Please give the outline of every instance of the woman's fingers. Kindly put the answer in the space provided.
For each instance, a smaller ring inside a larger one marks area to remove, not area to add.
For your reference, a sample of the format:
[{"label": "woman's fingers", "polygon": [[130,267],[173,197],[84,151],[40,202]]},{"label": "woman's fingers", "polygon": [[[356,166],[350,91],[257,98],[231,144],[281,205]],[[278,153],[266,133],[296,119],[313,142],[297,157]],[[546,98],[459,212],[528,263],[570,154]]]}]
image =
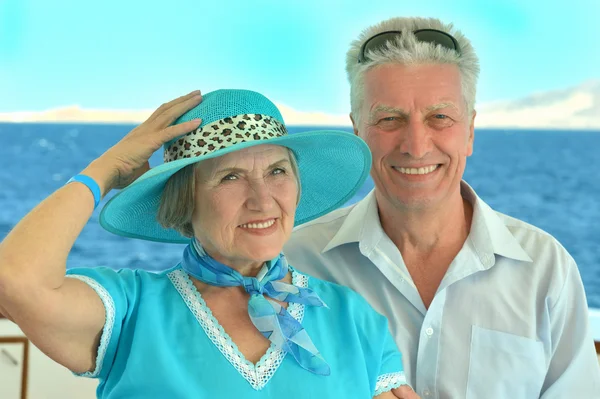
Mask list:
[{"label": "woman's fingers", "polygon": [[181,96],[175,99],[163,104],[153,112],[151,116],[147,119],[145,123],[149,123],[153,122],[156,118],[164,113],[176,105],[186,101],[196,96],[202,95],[201,94],[200,90],[195,90],[183,96]]},{"label": "woman's fingers", "polygon": [[201,123],[201,119],[195,119],[190,121],[170,126],[166,128],[161,131],[162,135],[162,142],[165,143],[175,138],[195,130]]},{"label": "woman's fingers", "polygon": [[172,105],[170,108],[166,109],[160,114],[152,121],[153,130],[159,130],[164,129],[170,125],[178,118],[186,112],[198,105],[202,100],[201,95],[195,95],[185,100]]},{"label": "woman's fingers", "polygon": [[125,187],[149,169],[148,160],[156,150],[172,139],[195,130],[200,125],[201,121],[197,119],[171,126],[171,123],[184,113],[198,104],[201,100],[200,91],[195,91],[164,104],[156,110],[148,120],[135,128],[101,156],[107,163],[111,169],[118,172],[113,186],[119,188]]}]

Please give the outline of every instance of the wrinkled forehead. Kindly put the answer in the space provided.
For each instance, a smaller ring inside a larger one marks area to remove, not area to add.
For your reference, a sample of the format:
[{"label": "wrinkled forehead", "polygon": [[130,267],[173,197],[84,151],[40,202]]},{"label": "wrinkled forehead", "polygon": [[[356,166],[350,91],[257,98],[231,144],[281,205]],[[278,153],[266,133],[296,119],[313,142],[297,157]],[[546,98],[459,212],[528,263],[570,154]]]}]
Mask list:
[{"label": "wrinkled forehead", "polygon": [[370,110],[379,105],[395,108],[419,108],[440,107],[452,104],[460,109],[463,105],[464,99],[462,91],[461,77],[460,72],[455,65],[445,64],[404,65],[400,64],[388,64],[379,66],[368,71],[365,75],[364,85],[365,107]]}]

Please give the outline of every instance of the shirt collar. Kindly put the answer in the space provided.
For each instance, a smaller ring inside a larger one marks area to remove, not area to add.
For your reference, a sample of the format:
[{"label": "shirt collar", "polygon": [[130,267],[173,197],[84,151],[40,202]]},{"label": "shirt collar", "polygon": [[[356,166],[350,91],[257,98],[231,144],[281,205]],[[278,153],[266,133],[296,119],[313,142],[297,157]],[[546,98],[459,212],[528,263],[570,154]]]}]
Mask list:
[{"label": "shirt collar", "polygon": [[[475,192],[466,182],[461,181],[461,195],[473,205],[473,215],[470,233],[468,238],[471,242],[477,255],[480,259],[485,268],[489,268],[495,263],[494,254],[525,262],[532,262],[532,260],[514,237],[498,214],[478,196]],[[380,222],[374,189],[351,209],[338,231],[324,248],[322,253],[339,246],[349,243],[358,242],[362,253],[366,254],[372,250],[380,239],[385,234]]]},{"label": "shirt collar", "polygon": [[[362,247],[366,244],[367,246],[372,247],[371,243],[378,241],[378,238],[385,234],[380,224],[378,209],[374,189],[373,189],[361,200],[355,204],[346,217],[340,228],[334,236],[321,252],[326,252],[336,247],[349,243],[358,242]],[[366,230],[369,234],[363,234]]]},{"label": "shirt collar", "polygon": [[532,262],[532,260],[515,238],[497,212],[484,202],[466,182],[462,180],[461,185],[461,196],[473,205],[473,214],[470,232],[468,239],[472,242],[475,251],[486,268],[490,267],[494,264],[493,255],[499,255],[504,257],[526,262]]}]

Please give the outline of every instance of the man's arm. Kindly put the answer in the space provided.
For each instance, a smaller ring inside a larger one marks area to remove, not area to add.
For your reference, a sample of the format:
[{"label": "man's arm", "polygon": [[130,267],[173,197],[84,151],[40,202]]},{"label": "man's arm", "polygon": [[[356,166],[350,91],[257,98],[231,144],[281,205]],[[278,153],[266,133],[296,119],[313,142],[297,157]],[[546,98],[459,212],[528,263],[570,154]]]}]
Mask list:
[{"label": "man's arm", "polygon": [[551,342],[551,358],[541,395],[542,399],[559,398],[600,398],[600,369],[590,331],[588,309],[584,289],[577,266],[570,256],[568,270],[562,290],[555,304],[549,310]]}]

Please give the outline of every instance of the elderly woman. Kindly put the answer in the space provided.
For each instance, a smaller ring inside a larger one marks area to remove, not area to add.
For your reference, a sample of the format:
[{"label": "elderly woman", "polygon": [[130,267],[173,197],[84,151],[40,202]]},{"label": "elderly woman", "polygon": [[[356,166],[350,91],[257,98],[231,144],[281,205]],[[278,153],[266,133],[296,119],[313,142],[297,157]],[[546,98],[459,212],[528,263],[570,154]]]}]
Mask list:
[{"label": "elderly woman", "polygon": [[[389,391],[405,382],[400,355],[388,331],[387,320],[370,308],[364,300],[349,289],[306,276],[293,269],[280,253],[295,224],[303,223],[337,208],[352,196],[369,173],[370,155],[364,142],[345,132],[323,131],[288,135],[281,116],[274,104],[256,92],[238,90],[221,90],[204,95],[194,92],[161,106],[154,114],[28,214],[0,245],[0,311],[16,322],[33,343],[51,358],[78,374],[99,379],[97,395],[102,398],[231,398],[235,397],[346,398],[396,397]],[[106,204],[99,219],[104,228],[122,236],[173,243],[187,243],[180,264],[158,275],[141,270],[97,268],[64,270],[68,253],[102,196],[116,188],[124,188]],[[149,171],[148,158],[164,144],[164,163]]]}]

